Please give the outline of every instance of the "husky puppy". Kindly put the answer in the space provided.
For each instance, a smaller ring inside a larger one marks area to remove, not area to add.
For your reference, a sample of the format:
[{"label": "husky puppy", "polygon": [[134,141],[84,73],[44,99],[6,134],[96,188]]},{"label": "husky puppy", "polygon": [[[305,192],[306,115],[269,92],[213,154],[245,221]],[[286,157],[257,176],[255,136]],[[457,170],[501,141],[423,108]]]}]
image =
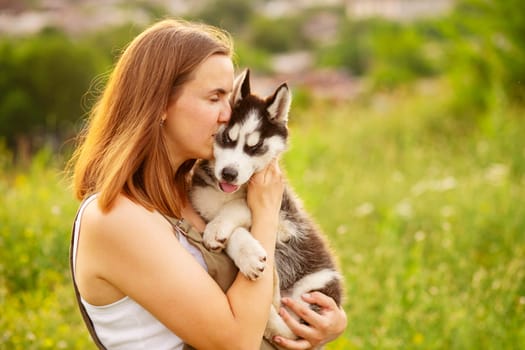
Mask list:
[{"label": "husky puppy", "polygon": [[[252,280],[259,278],[265,269],[266,252],[256,239],[250,234],[251,214],[246,202],[246,184],[254,172],[261,170],[286,149],[288,134],[287,122],[291,99],[291,94],[286,82],[279,86],[272,95],[264,99],[250,93],[249,70],[245,70],[235,81],[231,98],[232,112],[230,121],[221,127],[216,135],[213,161],[200,161],[195,167],[190,199],[195,208],[207,222],[203,237],[204,244],[209,250],[219,251],[224,249],[242,273]],[[320,291],[332,297],[340,306],[342,295],[342,279],[321,233],[303,209],[301,203],[289,186],[285,186],[281,207],[275,258],[278,288],[274,288],[274,297],[269,320],[264,335],[268,340],[277,334],[292,338],[296,338],[278,314],[281,296],[287,296],[300,301],[302,293]]]}]

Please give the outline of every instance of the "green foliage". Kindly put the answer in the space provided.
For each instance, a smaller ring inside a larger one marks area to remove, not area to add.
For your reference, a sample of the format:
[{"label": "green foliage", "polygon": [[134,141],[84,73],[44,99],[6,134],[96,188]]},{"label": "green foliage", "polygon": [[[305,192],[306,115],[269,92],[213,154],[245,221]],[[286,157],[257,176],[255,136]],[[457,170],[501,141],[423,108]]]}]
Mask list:
[{"label": "green foliage", "polygon": [[249,31],[247,35],[250,43],[254,46],[261,48],[271,53],[279,53],[297,50],[305,49],[309,47],[310,40],[303,34],[303,27],[305,23],[305,18],[298,16],[294,16],[274,18],[270,18],[259,16],[254,18],[250,23]]},{"label": "green foliage", "polygon": [[318,57],[319,64],[322,66],[346,68],[355,75],[361,76],[367,73],[370,68],[370,63],[372,51],[371,42],[371,28],[374,26],[373,21],[355,21],[347,20],[342,23],[335,43],[320,46],[316,53]]},{"label": "green foliage", "polygon": [[6,159],[0,173],[0,208],[0,294],[0,344],[2,349],[86,349],[90,347],[87,333],[84,328],[74,300],[74,294],[71,288],[68,264],[68,245],[71,227],[76,205],[71,196],[68,185],[62,180],[51,152],[47,150],[39,152],[28,169],[16,169],[8,153],[0,148],[0,160]]},{"label": "green foliage", "polygon": [[8,39],[0,41],[0,67],[2,74],[0,81],[0,136],[4,137],[11,146],[18,136],[32,137],[48,134],[56,136],[61,136],[72,129],[72,126],[84,112],[81,107],[81,96],[86,92],[91,80],[105,63],[98,53],[90,48],[72,42],[67,37],[52,31],[48,31],[37,37],[13,40]]},{"label": "green foliage", "polygon": [[[70,197],[64,185],[57,181],[57,173],[52,166],[52,154],[47,150],[42,150],[35,156],[29,169],[25,172],[13,174],[12,176],[4,175],[1,180],[0,185],[3,195],[1,201],[3,210],[0,214],[0,220],[2,224],[0,231],[0,262],[4,267],[10,266],[3,271],[3,275],[7,280],[4,286],[13,293],[41,288],[52,288],[55,282],[52,276],[56,274],[61,275],[59,282],[63,280],[67,271],[67,249],[62,243],[63,238],[68,235],[66,228],[70,225],[60,222],[65,209],[66,215],[71,208],[64,205]],[[23,209],[34,206],[40,210],[29,210]],[[59,234],[49,234],[58,229],[63,231]]]},{"label": "green foliage", "polygon": [[243,40],[237,40],[234,47],[235,53],[234,61],[236,66],[241,69],[248,68],[254,71],[262,73],[270,73],[272,68],[270,64],[271,58],[267,51],[262,50],[257,47],[254,47],[248,44]]},{"label": "green foliage", "polygon": [[206,23],[211,24],[224,29],[230,32],[239,34],[245,27],[255,13],[256,6],[259,1],[229,0],[210,0],[203,6],[201,10],[196,13],[194,17]]},{"label": "green foliage", "polygon": [[525,339],[525,238],[522,234],[525,227],[524,157],[525,144],[521,137],[525,131],[521,118],[522,111],[500,110],[492,129],[466,129],[448,112],[447,86],[428,88],[425,94],[415,97],[396,92],[393,96],[377,95],[366,105],[359,103],[327,110],[325,106],[313,108],[300,125],[293,125],[291,148],[285,159],[287,173],[306,206],[324,229],[339,256],[347,285],[346,309],[350,323],[345,337],[327,349],[518,349]]},{"label": "green foliage", "polygon": [[414,22],[400,23],[377,19],[343,21],[336,42],[326,45],[320,45],[317,51],[320,66],[343,67],[356,75],[363,76],[373,90],[398,88],[421,78],[433,77],[438,74],[445,74],[456,92],[456,97],[454,115],[477,123],[477,116],[487,109],[498,108],[498,104],[524,104],[525,97],[525,12],[519,10],[522,6],[519,0],[502,1],[492,0],[459,0],[451,14],[441,18],[419,20]]},{"label": "green foliage", "polygon": [[94,32],[86,34],[81,40],[83,44],[96,50],[105,57],[106,63],[104,71],[109,70],[110,66],[115,62],[129,42],[144,29],[143,27],[132,23],[128,23],[122,25],[104,28]]},{"label": "green foliage", "polygon": [[403,24],[375,18],[375,19],[344,21],[340,28],[338,38],[335,43],[328,45],[321,45],[318,50],[318,58],[320,66],[343,67],[356,75],[366,76],[375,90],[394,88],[421,78],[432,76],[437,72],[432,57],[429,53],[432,49],[430,33],[425,30],[421,30],[422,24]]},{"label": "green foliage", "polygon": [[372,67],[370,74],[370,78],[378,88],[389,88],[398,86],[407,82],[411,82],[417,79],[431,76],[434,72],[428,60],[424,55],[425,43],[426,39],[422,34],[411,27],[406,27],[398,25],[391,25],[376,34],[372,44],[372,50],[373,54]]},{"label": "green foliage", "polygon": [[441,22],[437,27],[447,41],[442,42],[446,53],[443,62],[448,78],[457,94],[455,104],[456,114],[464,118],[468,118],[475,122],[481,111],[496,108],[501,104],[522,104],[525,100],[525,13],[520,10],[521,2],[516,0],[503,1],[491,0],[461,0],[452,14]]},{"label": "green foliage", "polygon": [[166,8],[162,3],[153,2],[145,0],[128,0],[119,4],[119,6],[126,8],[130,8],[133,10],[139,9],[147,14],[153,18],[164,18],[169,11]]}]

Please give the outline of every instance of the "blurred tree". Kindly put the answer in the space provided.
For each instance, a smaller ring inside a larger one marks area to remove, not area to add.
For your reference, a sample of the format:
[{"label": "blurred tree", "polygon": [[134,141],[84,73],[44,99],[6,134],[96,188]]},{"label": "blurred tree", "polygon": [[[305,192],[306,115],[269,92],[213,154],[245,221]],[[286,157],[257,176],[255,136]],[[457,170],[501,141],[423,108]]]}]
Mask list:
[{"label": "blurred tree", "polygon": [[372,61],[370,75],[373,84],[378,88],[388,88],[395,87],[402,84],[411,82],[419,78],[430,76],[434,74],[434,69],[425,55],[426,38],[424,34],[416,30],[413,24],[409,25],[394,23],[384,23],[382,28],[374,34],[374,39],[371,44],[372,48]]},{"label": "blurred tree", "polygon": [[306,20],[299,16],[295,16],[274,18],[270,18],[263,16],[257,16],[252,19],[247,35],[252,46],[265,50],[272,53],[285,52],[300,49],[305,49],[308,45],[308,40],[303,34],[302,28]]},{"label": "blurred tree", "polygon": [[105,55],[108,62],[115,62],[128,43],[142,31],[145,27],[132,23],[127,23],[116,26],[104,27],[94,32],[87,33],[83,36],[82,41],[85,45],[98,50],[101,54]]},{"label": "blurred tree", "polygon": [[241,32],[249,22],[251,18],[256,12],[257,6],[260,0],[251,1],[239,0],[209,0],[201,10],[196,13],[195,18],[224,29],[234,34],[240,34]]},{"label": "blurred tree", "polygon": [[325,45],[320,45],[317,51],[318,61],[321,66],[336,67],[342,67],[347,69],[355,75],[360,76],[365,74],[369,69],[372,51],[371,44],[371,28],[373,27],[375,20],[365,20],[361,21],[351,20],[344,20],[340,28],[336,40],[333,44]]},{"label": "blurred tree", "polygon": [[525,103],[525,13],[522,0],[459,0],[456,9],[450,19],[450,23],[442,27],[443,32],[451,39],[448,61],[454,63],[450,68],[450,78],[455,89],[459,92],[457,104],[460,112],[476,111],[480,109],[488,108],[492,105],[504,103]]},{"label": "blurred tree", "polygon": [[261,49],[257,46],[250,45],[244,40],[235,40],[235,54],[234,59],[235,65],[239,68],[244,68],[248,67],[259,73],[269,73],[272,71],[270,54],[266,50]]},{"label": "blurred tree", "polygon": [[35,146],[39,146],[44,138],[58,140],[73,129],[83,112],[81,104],[82,95],[86,92],[93,77],[97,75],[107,63],[97,50],[73,42],[62,34],[52,31],[48,31],[36,37],[15,40],[5,40],[0,43],[0,69],[2,73],[0,80],[0,137],[4,137],[9,146],[15,149],[16,153],[23,158]]},{"label": "blurred tree", "polygon": [[404,83],[408,83],[418,78],[432,75],[437,71],[427,54],[428,46],[432,42],[429,37],[437,35],[431,31],[419,31],[421,24],[417,23],[406,24],[377,18],[358,20],[352,19],[344,21],[340,29],[337,41],[330,45],[321,45],[317,51],[319,64],[323,66],[344,67],[357,76],[367,76],[371,82],[374,88],[392,88]]}]

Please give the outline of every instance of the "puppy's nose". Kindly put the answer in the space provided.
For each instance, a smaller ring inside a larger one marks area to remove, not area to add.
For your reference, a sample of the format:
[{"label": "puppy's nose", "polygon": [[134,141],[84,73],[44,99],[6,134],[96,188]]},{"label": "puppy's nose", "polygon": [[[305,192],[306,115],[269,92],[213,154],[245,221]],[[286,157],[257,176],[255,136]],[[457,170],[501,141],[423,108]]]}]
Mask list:
[{"label": "puppy's nose", "polygon": [[237,178],[238,174],[238,172],[235,168],[229,167],[225,167],[221,172],[222,179],[228,182],[232,182],[233,181]]}]

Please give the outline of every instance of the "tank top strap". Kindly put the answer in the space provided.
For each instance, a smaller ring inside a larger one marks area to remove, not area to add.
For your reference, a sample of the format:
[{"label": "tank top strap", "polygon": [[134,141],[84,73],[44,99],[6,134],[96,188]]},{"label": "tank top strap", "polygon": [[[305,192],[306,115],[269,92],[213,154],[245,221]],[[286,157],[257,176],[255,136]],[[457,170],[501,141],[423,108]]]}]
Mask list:
[{"label": "tank top strap", "polygon": [[165,216],[167,220],[171,223],[174,228],[177,235],[180,234],[184,235],[188,239],[197,244],[203,244],[202,233],[198,232],[189,222],[184,219],[179,219],[167,216]]},{"label": "tank top strap", "polygon": [[233,261],[228,257],[224,251],[218,252],[209,251],[204,245],[201,233],[195,229],[193,227],[187,220],[165,216],[167,220],[171,223],[177,236],[181,234],[185,236],[190,244],[191,244],[199,250],[207,267],[209,275],[214,279],[224,292],[227,291],[237,276],[238,270]]},{"label": "tank top strap", "polygon": [[70,244],[69,259],[70,272],[75,294],[75,297],[82,317],[90,335],[97,348],[101,350],[107,350],[100,340],[95,330],[94,325],[81,301],[81,297],[76,283],[75,272],[77,248],[79,237],[80,221],[83,211],[87,204],[96,198],[96,193],[83,200],[79,207],[73,224]]}]

